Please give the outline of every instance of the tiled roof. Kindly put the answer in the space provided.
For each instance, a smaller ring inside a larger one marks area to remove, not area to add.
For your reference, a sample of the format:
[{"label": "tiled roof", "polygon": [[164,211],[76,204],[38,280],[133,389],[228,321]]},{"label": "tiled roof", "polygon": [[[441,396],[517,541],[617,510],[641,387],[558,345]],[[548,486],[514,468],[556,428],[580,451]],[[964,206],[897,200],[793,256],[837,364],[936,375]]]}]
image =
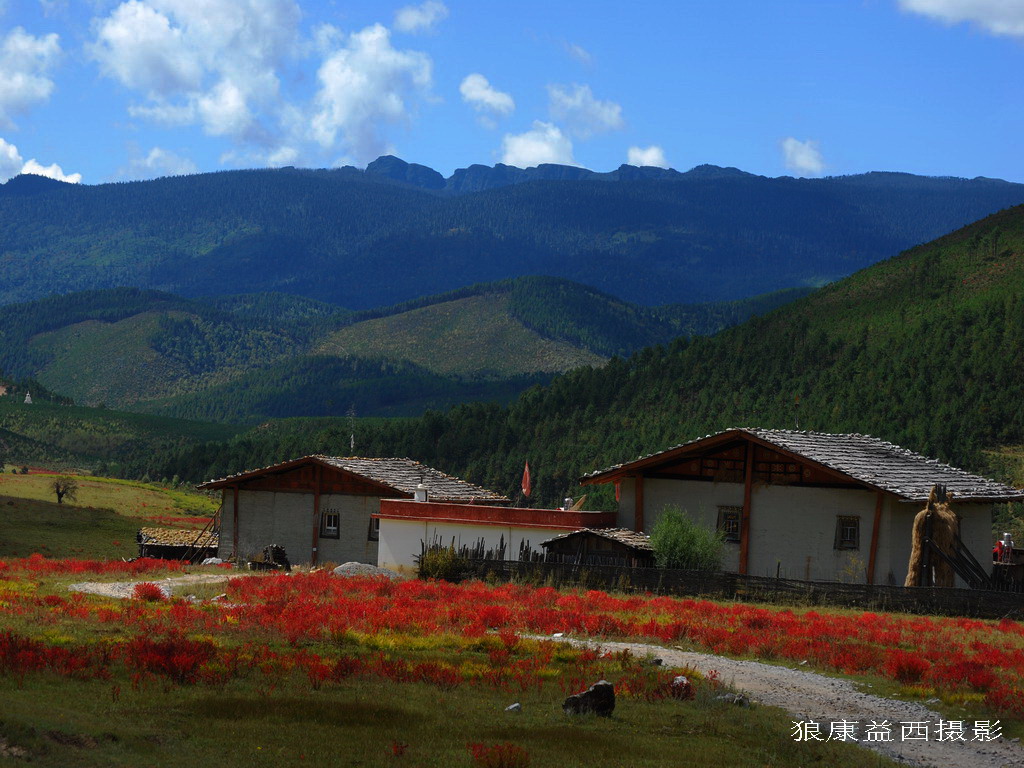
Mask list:
[{"label": "tiled roof", "polygon": [[844,474],[855,480],[895,495],[906,501],[925,501],[933,485],[942,484],[959,500],[998,501],[1024,500],[1024,491],[1000,483],[939,462],[869,435],[828,433],[754,428],[735,428],[675,446],[666,450],[588,474],[583,479],[594,478],[664,454],[680,453],[705,441],[731,434],[745,434]]},{"label": "tiled roof", "polygon": [[541,542],[541,546],[547,546],[553,542],[565,539],[584,533],[591,533],[616,542],[624,544],[636,550],[653,551],[650,541],[650,536],[642,533],[638,533],[629,529],[622,528],[610,529],[592,529],[585,528],[559,535],[545,541]]},{"label": "tiled roof", "polygon": [[194,530],[172,529],[148,527],[138,530],[143,544],[156,544],[172,546],[193,546],[200,548],[217,547],[219,537],[215,532],[202,532]]},{"label": "tiled roof", "polygon": [[427,487],[430,500],[442,502],[509,502],[508,498],[494,492],[451,476],[417,461],[406,458],[370,458],[312,455],[255,470],[248,471],[204,483],[199,488],[219,485],[226,482],[289,468],[307,462],[313,462],[343,470],[405,494],[413,495],[417,486],[422,482]]},{"label": "tiled roof", "polygon": [[413,494],[420,482],[427,486],[429,498],[436,501],[509,501],[507,497],[451,476],[417,461],[406,458],[351,458],[315,456],[325,463],[370,479],[406,493]]}]

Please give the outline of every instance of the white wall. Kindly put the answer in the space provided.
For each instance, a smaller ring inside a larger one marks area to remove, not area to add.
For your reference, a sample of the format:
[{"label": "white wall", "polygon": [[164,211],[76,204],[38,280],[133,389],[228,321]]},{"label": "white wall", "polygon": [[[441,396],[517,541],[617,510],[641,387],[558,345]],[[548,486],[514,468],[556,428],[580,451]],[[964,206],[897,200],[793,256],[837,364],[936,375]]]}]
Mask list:
[{"label": "white wall", "polygon": [[[239,557],[250,559],[271,544],[283,546],[291,563],[296,564],[312,562],[314,494],[310,493],[255,491],[241,490],[239,494]],[[370,514],[379,511],[380,497],[340,495],[322,495],[320,501],[321,513],[329,508],[340,513],[340,535],[339,539],[319,538],[318,561],[376,563],[378,542],[368,540]],[[223,495],[219,557],[231,557],[233,544],[233,493],[228,488]]]},{"label": "white wall", "polygon": [[[777,573],[787,578],[865,582],[876,494],[870,491],[756,484],[752,487],[748,574],[773,577]],[[645,479],[644,484],[644,526],[649,532],[666,506],[678,506],[697,522],[712,529],[717,527],[719,506],[742,507],[744,485],[740,483],[661,479]],[[858,516],[860,520],[860,550],[837,550],[833,547],[838,516]],[[634,487],[632,481],[623,481],[620,492],[619,525],[632,528],[634,517]],[[726,542],[723,546],[723,570],[739,571],[739,543]]]},{"label": "white wall", "polygon": [[[865,583],[869,558],[877,492],[869,490],[757,484],[752,487],[748,574],[774,577],[778,566],[780,575],[793,579],[830,580]],[[694,521],[713,529],[717,526],[718,506],[743,506],[743,484],[647,478],[644,482],[644,527],[649,533],[665,506],[680,506]],[[923,505],[900,503],[894,496],[884,494],[874,580],[874,584],[904,584],[911,549],[913,519]],[[992,540],[991,526],[992,510],[991,504],[958,504],[954,501],[954,509],[961,517],[961,538],[986,571],[990,572]],[[834,546],[837,517],[854,515],[860,519],[860,545],[858,550],[836,550]],[[634,528],[635,492],[633,479],[621,481],[618,526]],[[738,572],[739,543],[725,543],[722,569]],[[965,586],[958,578],[958,586]]]},{"label": "white wall", "polygon": [[506,544],[506,559],[518,561],[520,545],[524,541],[528,542],[534,551],[543,551],[539,544],[567,530],[497,525],[484,525],[456,522],[441,522],[407,519],[395,519],[381,518],[380,523],[380,544],[376,565],[405,573],[415,572],[417,558],[422,552],[422,541],[431,544],[436,540],[447,546],[454,541],[456,548],[475,545],[482,537],[487,548],[497,548],[503,536]]}]

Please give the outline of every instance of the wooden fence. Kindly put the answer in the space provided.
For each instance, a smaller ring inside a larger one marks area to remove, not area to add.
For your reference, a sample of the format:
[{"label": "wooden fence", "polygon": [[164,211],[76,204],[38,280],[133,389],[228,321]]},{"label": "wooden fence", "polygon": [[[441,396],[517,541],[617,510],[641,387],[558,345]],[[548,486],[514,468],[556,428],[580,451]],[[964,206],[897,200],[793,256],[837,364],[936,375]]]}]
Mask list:
[{"label": "wooden fence", "polygon": [[886,611],[996,619],[1005,618],[1024,620],[1024,594],[1012,592],[931,587],[906,587],[795,580],[783,578],[761,577],[722,572],[709,572],[599,565],[584,565],[550,562],[523,562],[487,559],[470,559],[468,563],[473,575],[482,579],[522,582],[555,587],[570,587],[741,600],[747,602],[837,606],[876,611]]}]

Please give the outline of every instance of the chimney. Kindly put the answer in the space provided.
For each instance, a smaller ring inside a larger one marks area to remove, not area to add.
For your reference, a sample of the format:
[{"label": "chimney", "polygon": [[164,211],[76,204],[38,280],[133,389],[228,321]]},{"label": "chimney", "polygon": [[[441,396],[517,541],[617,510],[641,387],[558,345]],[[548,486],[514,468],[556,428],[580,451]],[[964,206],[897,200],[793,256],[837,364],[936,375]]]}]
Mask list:
[{"label": "chimney", "polygon": [[416,487],[414,494],[414,501],[421,502],[428,502],[428,487],[421,481]]}]

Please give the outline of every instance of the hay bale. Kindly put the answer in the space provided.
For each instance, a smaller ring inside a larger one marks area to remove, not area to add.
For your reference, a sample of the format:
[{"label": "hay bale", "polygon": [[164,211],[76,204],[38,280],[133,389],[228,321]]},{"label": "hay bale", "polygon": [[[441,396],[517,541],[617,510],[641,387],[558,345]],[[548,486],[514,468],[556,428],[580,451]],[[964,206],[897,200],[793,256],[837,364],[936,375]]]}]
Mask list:
[{"label": "hay bale", "polygon": [[[955,555],[955,542],[959,535],[959,519],[951,507],[952,495],[947,493],[944,486],[937,485],[932,488],[926,507],[915,516],[912,535],[912,549],[905,586],[921,586],[921,574],[924,557],[925,528],[929,517],[931,517],[932,541],[936,548],[951,558]],[[930,559],[933,586],[953,587],[955,583],[955,574],[951,566],[939,557],[935,556]]]}]

